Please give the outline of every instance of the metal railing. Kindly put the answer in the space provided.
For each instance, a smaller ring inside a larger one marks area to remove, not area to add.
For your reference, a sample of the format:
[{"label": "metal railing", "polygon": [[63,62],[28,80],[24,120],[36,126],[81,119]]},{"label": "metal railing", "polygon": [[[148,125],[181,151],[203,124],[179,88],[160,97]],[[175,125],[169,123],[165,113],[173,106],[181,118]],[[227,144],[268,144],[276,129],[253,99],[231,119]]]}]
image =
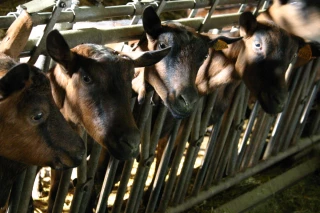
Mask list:
[{"label": "metal railing", "polygon": [[[319,82],[314,82],[316,73],[320,66],[320,60],[316,59],[303,67],[292,71],[292,76],[290,82],[290,95],[284,111],[278,115],[269,115],[262,111],[258,103],[254,105],[249,118],[245,116],[248,105],[249,93],[243,83],[237,88],[232,103],[227,111],[214,126],[208,126],[217,95],[217,92],[201,98],[191,116],[184,121],[176,120],[157,171],[151,171],[156,153],[157,145],[167,112],[167,108],[161,105],[157,115],[152,115],[154,106],[149,101],[145,101],[137,124],[141,132],[141,152],[139,162],[133,160],[125,162],[120,183],[117,190],[113,190],[115,173],[120,162],[114,159],[110,161],[96,209],[99,213],[106,212],[107,208],[113,213],[122,212],[181,212],[206,199],[253,175],[293,154],[318,143],[320,131],[319,127],[320,115],[318,110],[313,118],[308,117],[319,88]],[[30,38],[23,55],[30,56],[33,63],[44,50],[42,40],[55,23],[87,21],[95,21],[118,16],[132,16],[131,22],[126,26],[98,29],[94,28],[74,30],[66,30],[60,31],[72,48],[80,43],[88,42],[102,44],[117,42],[124,42],[139,38],[143,32],[142,26],[137,24],[144,7],[150,4],[158,8],[157,13],[186,9],[192,9],[189,18],[177,20],[202,32],[214,28],[220,29],[227,25],[233,25],[238,22],[239,14],[243,9],[244,4],[251,3],[258,6],[264,4],[263,9],[268,5],[268,1],[217,0],[213,1],[198,0],[168,1],[135,1],[126,5],[103,7],[76,7],[71,11],[66,11],[66,6],[59,1],[55,2],[56,7],[53,13],[47,12],[39,12],[29,4],[24,6],[32,12],[33,25],[47,24],[44,35],[40,34],[34,38]],[[78,169],[78,180],[72,202],[70,212],[84,212],[94,183],[94,176],[101,147],[97,144],[93,149],[89,162],[84,161]],[[12,192],[9,212],[26,212],[35,174],[35,167],[31,167],[27,172],[23,174]],[[238,4],[239,12],[231,14],[217,15],[212,15],[215,8],[227,4]],[[60,188],[55,205],[54,212],[61,212],[68,188]],[[147,180],[149,175],[156,177],[149,198],[142,203]],[[0,20],[0,28],[8,28],[15,18],[11,16],[2,16]],[[303,130],[307,120],[311,118],[308,138],[300,139]],[[207,17],[194,17],[197,9],[209,7]],[[185,122],[182,137],[177,137],[181,122]],[[70,171],[62,181],[65,186],[69,186],[70,176]],[[50,62],[45,58],[40,66],[46,70]],[[157,116],[152,130],[151,128],[151,116]],[[150,100],[154,92],[147,93],[146,100]],[[111,194],[116,198],[111,202]],[[48,8],[45,3],[41,8]],[[48,0],[47,4],[53,4]],[[132,101],[134,107],[135,98]],[[130,194],[125,198],[126,193]]]}]

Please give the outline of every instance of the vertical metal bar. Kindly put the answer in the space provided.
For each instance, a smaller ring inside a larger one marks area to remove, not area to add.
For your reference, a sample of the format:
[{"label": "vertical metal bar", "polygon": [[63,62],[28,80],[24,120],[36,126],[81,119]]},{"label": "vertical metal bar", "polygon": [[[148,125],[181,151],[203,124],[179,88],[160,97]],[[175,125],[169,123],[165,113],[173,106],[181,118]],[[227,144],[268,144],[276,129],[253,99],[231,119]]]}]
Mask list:
[{"label": "vertical metal bar", "polygon": [[289,106],[289,103],[294,93],[294,89],[295,89],[299,79],[303,72],[302,73],[302,68],[299,68],[299,69],[295,71],[295,76],[294,74],[293,79],[289,92],[289,96],[286,104],[284,108],[283,112],[279,113],[276,119],[275,126],[274,124],[273,130],[271,134],[271,137],[269,141],[265,151],[262,159],[265,160],[270,156],[272,155],[274,149],[277,149],[277,146],[280,146],[281,141],[279,140],[278,139],[280,132],[281,134],[280,130],[282,129],[283,124],[285,120],[284,118],[287,110]]},{"label": "vertical metal bar", "polygon": [[[212,157],[211,162],[208,169],[210,172],[209,171],[206,178],[207,180],[207,184],[211,184],[215,174],[218,168],[222,158],[222,152],[224,148],[224,146],[228,146],[228,142],[226,142],[231,126],[240,98],[239,93],[241,88],[238,86],[236,91],[235,94],[232,99],[232,103],[229,107],[228,111],[224,115],[224,119],[218,140],[216,149]],[[219,166],[223,166],[225,165],[221,165]]]},{"label": "vertical metal bar", "polygon": [[257,100],[254,106],[250,115],[248,123],[243,136],[239,144],[238,155],[237,163],[236,165],[236,169],[240,169],[243,158],[247,148],[247,142],[248,140],[253,127],[253,125],[256,119],[257,114],[260,109],[260,106]]},{"label": "vertical metal bar", "polygon": [[[80,206],[82,202],[82,198],[84,193],[85,193],[85,188],[87,180],[87,160],[84,156],[80,165],[77,169],[77,182],[71,205],[70,212],[73,213],[79,213]],[[82,138],[85,143],[85,148],[87,151],[87,138],[88,136],[86,131],[84,129],[83,131]]]},{"label": "vertical metal bar", "polygon": [[[190,180],[195,162],[197,158],[197,155],[200,149],[201,144],[202,144],[209,120],[210,120],[214,104],[215,101],[218,93],[217,94],[217,91],[212,94],[208,95],[206,98],[206,105],[204,110],[202,114],[200,129],[199,130],[199,134],[192,134],[192,138],[189,145],[185,159],[182,169],[174,194],[172,198],[172,205],[175,205],[176,203],[180,203],[184,196],[187,191]],[[203,110],[199,111],[197,112],[199,113]],[[200,114],[198,117],[200,118]]]},{"label": "vertical metal bar", "polygon": [[[241,103],[240,101],[240,105],[242,108],[240,106],[241,111],[241,113],[239,113],[240,118],[238,119],[240,123],[236,123],[236,128],[237,134],[235,140],[238,143],[234,143],[234,145],[232,149],[232,152],[231,157],[228,163],[227,168],[226,174],[230,175],[234,175],[235,173],[238,156],[238,147],[240,139],[241,134],[243,129],[244,123],[245,113],[246,115],[247,104],[249,99],[249,95],[250,93],[248,89],[244,88],[244,93],[243,98]],[[243,82],[243,87],[245,87]]]},{"label": "vertical metal bar", "polygon": [[98,202],[96,209],[96,212],[99,213],[104,213],[106,210],[108,203],[108,198],[113,186],[114,179],[119,161],[114,158],[111,155],[110,160],[103,183],[102,188]]},{"label": "vertical metal bar", "polygon": [[129,202],[128,200],[126,211],[128,213],[134,212],[135,208],[135,205],[139,205],[140,203],[138,199],[138,196],[141,188],[145,188],[143,187],[145,183],[143,180],[146,167],[146,161],[148,160],[149,156],[150,134],[151,130],[152,112],[149,112],[149,117],[145,125],[144,131],[142,133],[142,139],[141,150],[146,150],[141,152],[144,153],[142,152],[148,153],[144,155],[140,154],[139,164],[137,169],[132,187],[130,193]]},{"label": "vertical metal bar", "polygon": [[263,149],[265,148],[266,144],[267,137],[270,131],[272,124],[274,124],[275,118],[276,117],[271,117],[271,116],[266,114],[266,119],[264,123],[261,128],[262,130],[264,129],[265,131],[260,131],[260,134],[258,139],[256,140],[260,141],[259,145],[258,143],[253,152],[254,153],[256,154],[251,157],[251,158],[248,166],[251,167],[255,166],[261,158],[262,157]]},{"label": "vertical metal bar", "polygon": [[299,81],[294,93],[294,95],[291,100],[289,104],[289,109],[286,114],[285,120],[286,120],[285,124],[282,130],[280,131],[283,131],[279,139],[281,142],[282,140],[281,146],[277,147],[278,148],[274,150],[274,154],[276,154],[280,151],[283,151],[289,144],[290,139],[291,141],[290,129],[294,129],[295,125],[294,120],[296,120],[298,116],[297,116],[295,112],[296,112],[297,108],[300,108],[301,102],[299,100],[303,90],[303,88],[308,77],[307,73],[309,74],[311,69],[311,65],[310,63],[304,68],[304,73],[302,77]]},{"label": "vertical metal bar", "polygon": [[37,166],[29,166],[27,169],[24,182],[19,204],[18,211],[20,213],[27,213],[29,204],[32,193],[33,185],[37,171]]},{"label": "vertical metal bar", "polygon": [[90,155],[90,158],[88,162],[87,173],[87,181],[86,185],[84,189],[85,193],[83,196],[82,201],[80,205],[79,212],[77,213],[84,213],[86,210],[91,194],[94,184],[94,178],[98,165],[98,163],[100,155],[102,148],[102,146],[96,142],[94,142],[93,145]]},{"label": "vertical metal bar", "polygon": [[214,124],[214,127],[209,139],[203,161],[197,174],[196,180],[192,190],[192,195],[194,195],[198,194],[202,185],[204,181],[205,176],[209,165],[210,160],[214,151],[214,149],[216,145],[216,140],[220,131],[220,129],[222,121],[222,116],[221,116],[216,124]]},{"label": "vertical metal bar", "polygon": [[[156,118],[151,136],[150,143],[150,156],[148,160],[143,163],[145,163],[145,167],[143,176],[142,183],[145,183],[147,179],[150,168],[151,165],[154,159],[154,155],[157,144],[159,140],[160,134],[162,130],[163,124],[165,120],[167,112],[167,108],[163,105],[160,105],[159,108],[160,108]],[[139,205],[133,201],[135,201],[135,199],[140,199],[143,194],[144,187],[141,187],[139,192],[137,198],[131,198],[135,196],[131,193],[130,193],[128,202],[126,208],[129,209],[133,208],[134,205]]]},{"label": "vertical metal bar", "polygon": [[234,105],[234,117],[230,127],[229,126],[228,135],[219,161],[219,165],[217,168],[216,175],[215,173],[214,180],[216,181],[220,180],[224,174],[224,173],[226,169],[227,163],[231,157],[232,149],[235,145],[233,144],[238,144],[238,141],[235,141],[235,140],[237,133],[237,126],[240,122],[240,118],[241,118],[240,114],[242,113],[241,107],[239,107],[243,102],[242,94],[244,93],[244,89],[245,89],[243,84],[241,84],[237,89],[235,92],[233,100],[232,105]]},{"label": "vertical metal bar", "polygon": [[[200,119],[201,117],[202,108],[203,102],[203,98],[199,101],[198,101],[197,105],[191,115],[187,120],[187,124],[185,127],[183,124],[183,133],[177,138],[175,143],[178,144],[174,154],[173,162],[170,169],[169,177],[165,186],[164,192],[163,192],[160,204],[159,205],[159,212],[165,212],[165,210],[169,202],[174,185],[181,160],[185,149],[186,143],[189,137],[191,131],[192,125],[199,126],[200,122],[196,122],[194,125],[194,121],[196,117]],[[187,160],[189,159],[185,159],[185,163]],[[184,122],[186,121],[185,119]]]},{"label": "vertical metal bar", "polygon": [[165,150],[161,159],[160,165],[156,175],[156,178],[153,186],[153,190],[151,193],[150,199],[147,205],[146,212],[154,212],[162,186],[166,173],[167,168],[170,158],[173,148],[176,137],[180,126],[181,120],[176,120],[175,123],[173,131],[166,146]]},{"label": "vertical metal bar", "polygon": [[261,129],[266,117],[266,113],[262,110],[260,110],[256,119],[256,120],[253,131],[251,132],[251,136],[249,141],[249,145],[248,143],[247,146],[242,162],[240,170],[244,170],[243,169],[248,167],[249,162],[252,155],[254,155],[255,146],[260,142],[258,139],[260,131],[266,131],[265,129]]},{"label": "vertical metal bar", "polygon": [[9,201],[8,213],[18,213],[18,209],[20,201],[21,193],[23,188],[23,184],[25,179],[26,174],[26,170],[24,170],[18,177],[14,183],[12,189],[11,188],[11,193]]},{"label": "vertical metal bar", "polygon": [[72,169],[67,169],[62,172],[62,175],[60,181],[58,190],[55,198],[55,202],[53,208],[53,213],[61,213],[63,210],[63,204],[64,206],[66,196],[68,192],[71,176],[72,173]]}]

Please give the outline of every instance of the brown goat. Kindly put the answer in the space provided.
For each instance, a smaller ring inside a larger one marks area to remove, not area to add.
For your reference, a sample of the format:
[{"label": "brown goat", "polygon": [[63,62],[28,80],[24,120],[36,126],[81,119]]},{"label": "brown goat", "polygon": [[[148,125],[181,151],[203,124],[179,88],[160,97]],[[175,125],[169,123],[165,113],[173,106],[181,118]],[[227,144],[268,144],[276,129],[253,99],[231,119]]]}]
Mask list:
[{"label": "brown goat", "polygon": [[273,0],[273,3],[268,10],[267,13],[277,25],[289,32],[293,34],[308,40],[320,42],[320,1],[316,0]]},{"label": "brown goat", "polygon": [[[75,129],[79,130],[83,126],[90,136],[107,150],[111,155],[120,160],[127,160],[137,156],[139,150],[140,134],[133,117],[130,107],[130,102],[132,95],[132,88],[131,83],[134,73],[134,68],[148,66],[152,65],[162,59],[170,50],[170,47],[159,51],[140,52],[134,53],[119,53],[110,48],[105,47],[101,45],[87,44],[81,44],[71,49],[58,31],[54,30],[49,33],[47,37],[47,53],[58,63],[48,73],[52,88],[52,94],[57,105],[66,119]],[[49,205],[49,212],[51,211],[58,185],[56,182],[59,175],[53,172],[53,180],[51,185]]]},{"label": "brown goat", "polygon": [[[133,89],[139,94],[138,98],[140,101],[144,99],[145,91],[145,81],[149,83],[155,90],[175,118],[184,118],[190,115],[193,110],[194,106],[198,99],[198,93],[195,84],[196,75],[200,67],[207,56],[209,47],[216,43],[218,39],[211,39],[198,33],[193,29],[175,22],[169,22],[162,25],[160,19],[152,7],[150,6],[143,11],[143,25],[146,35],[142,38],[134,49],[136,51],[162,49],[171,45],[171,50],[167,56],[158,63],[153,66],[148,67],[144,69],[136,69],[136,77],[133,81]],[[229,38],[222,37],[219,39],[231,42],[238,40],[238,38],[233,40]]]},{"label": "brown goat", "polygon": [[25,12],[23,12],[13,23],[7,31],[6,37],[1,41],[0,48],[0,113],[1,117],[0,128],[1,132],[0,155],[0,211],[4,211],[12,186],[18,175],[26,169],[28,164],[43,166],[50,166],[56,169],[62,169],[75,167],[79,165],[85,153],[84,141],[72,130],[54,103],[52,95],[49,81],[43,73],[38,69],[27,64],[19,64],[12,58],[17,58],[24,47],[32,27],[31,17]]}]

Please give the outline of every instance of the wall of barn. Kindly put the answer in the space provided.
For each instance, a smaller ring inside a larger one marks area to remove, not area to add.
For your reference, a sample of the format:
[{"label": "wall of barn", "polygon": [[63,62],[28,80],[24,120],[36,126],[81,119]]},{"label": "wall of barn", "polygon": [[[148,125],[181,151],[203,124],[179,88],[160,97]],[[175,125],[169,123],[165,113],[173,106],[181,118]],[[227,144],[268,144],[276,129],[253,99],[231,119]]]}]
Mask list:
[{"label": "wall of barn", "polygon": [[[257,102],[249,101],[250,93],[242,83],[235,92],[232,103],[216,125],[208,126],[217,94],[213,93],[199,100],[197,108],[187,120],[182,138],[176,138],[181,120],[175,120],[174,130],[165,146],[159,169],[154,172],[159,136],[167,111],[166,106],[161,106],[157,115],[153,115],[153,106],[149,101],[145,101],[138,125],[141,132],[141,152],[139,160],[126,161],[120,180],[114,187],[113,182],[118,167],[122,162],[112,158],[107,170],[98,201],[95,205],[96,212],[181,212],[206,199],[220,193],[243,180],[261,171],[290,156],[309,148],[318,143],[320,131],[319,94],[319,82],[316,75],[320,65],[320,59],[314,59],[304,66],[292,71],[289,98],[283,112],[275,115],[265,114]],[[108,6],[99,8],[94,4],[100,1],[80,1],[80,5],[76,5],[72,11],[61,8],[60,13],[52,14],[55,19],[50,21],[52,3],[43,7],[45,12],[34,11],[35,29],[22,56],[33,57],[35,62],[45,70],[49,67],[50,62],[40,54],[44,52],[43,46],[38,46],[38,51],[34,51],[43,32],[43,24],[55,22],[68,23],[60,29],[71,47],[84,42],[107,44],[130,41],[139,38],[143,30],[137,19],[141,14],[140,7],[150,4],[157,5],[159,13],[178,11],[183,18],[179,22],[204,31],[214,28],[220,30],[237,24],[239,13],[245,7],[265,9],[270,1],[238,1],[234,0],[208,1],[201,0],[171,1],[134,1],[132,5],[124,1],[116,1],[117,7]],[[102,148],[98,145],[94,148],[87,164],[80,165],[77,175],[83,177],[73,189],[57,196],[54,212],[84,212],[90,195],[90,191],[93,187],[94,166]],[[33,188],[40,183],[31,181],[36,177],[36,167],[30,167],[19,183],[29,183],[29,187],[12,192],[12,206],[26,205],[18,209],[27,210],[28,202],[19,202],[16,198],[21,196],[20,200],[29,199]],[[47,192],[42,191],[42,196],[34,194],[35,206],[40,211],[45,211]],[[0,18],[0,28],[6,29],[15,18],[11,16],[5,16],[6,10]],[[46,177],[40,182],[44,188],[50,183],[48,175],[51,169],[45,168],[37,177]],[[28,1],[1,1],[0,8],[7,7],[11,10],[17,5]],[[145,192],[153,176],[156,176],[156,181],[146,198]],[[155,127],[151,129],[151,116],[157,116]],[[116,18],[117,22],[99,22]],[[154,91],[147,93],[147,100],[151,98]],[[222,16],[218,16],[224,9],[228,12]],[[82,26],[97,27],[82,30]],[[83,2],[89,2],[91,6],[86,8],[81,5],[90,5]],[[178,146],[174,148],[175,140],[179,140]],[[212,17],[206,18],[206,13],[211,13]],[[103,5],[110,1],[101,1]],[[128,19],[134,21],[131,26]],[[64,181],[71,181],[68,176]],[[135,103],[135,96],[131,101]]]}]

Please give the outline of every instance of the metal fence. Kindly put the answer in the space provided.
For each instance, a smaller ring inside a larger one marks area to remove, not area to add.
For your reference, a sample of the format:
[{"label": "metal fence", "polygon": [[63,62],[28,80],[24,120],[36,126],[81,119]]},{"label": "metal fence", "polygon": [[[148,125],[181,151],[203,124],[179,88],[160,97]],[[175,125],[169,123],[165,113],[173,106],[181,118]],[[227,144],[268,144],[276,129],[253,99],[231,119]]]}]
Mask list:
[{"label": "metal fence", "polygon": [[[153,105],[145,101],[137,124],[141,132],[141,152],[139,162],[135,160],[125,162],[119,185],[113,191],[113,184],[119,162],[115,159],[111,159],[105,177],[96,210],[100,213],[108,210],[114,213],[119,212],[181,212],[206,199],[223,191],[228,188],[274,164],[317,143],[319,139],[319,130],[320,114],[318,109],[310,117],[309,115],[319,90],[319,81],[315,82],[316,73],[320,67],[320,59],[315,59],[303,67],[292,71],[290,78],[290,93],[288,101],[283,112],[277,115],[268,115],[260,109],[259,103],[254,104],[249,117],[245,115],[248,107],[249,93],[243,83],[237,88],[232,103],[226,113],[220,118],[218,123],[208,128],[209,119],[217,96],[217,92],[201,98],[183,130],[183,137],[177,138],[178,130],[182,120],[175,120],[174,129],[167,143],[158,170],[153,172],[155,154],[160,134],[167,112],[167,108],[161,105],[154,127],[151,132],[151,121]],[[43,31],[35,37],[31,37],[22,56],[31,56],[30,60],[39,64],[45,71],[51,62],[47,59],[38,58],[44,49],[44,43],[42,37],[52,29],[56,23],[64,23],[60,29],[63,35],[71,47],[75,46],[80,43],[89,42],[101,44],[117,42],[124,42],[139,38],[143,31],[141,24],[137,24],[142,13],[144,7],[150,4],[157,8],[157,14],[169,11],[184,10],[190,9],[189,17],[177,20],[200,31],[207,31],[213,28],[221,29],[228,25],[237,25],[239,14],[248,3],[259,9],[264,10],[268,5],[269,1],[218,0],[214,1],[194,0],[168,1],[135,1],[124,5],[105,7],[100,6],[86,7],[80,7],[68,1],[44,1],[40,4],[36,0],[24,5],[32,15],[34,25],[47,24]],[[78,169],[76,188],[73,195],[70,212],[84,212],[93,186],[93,181],[101,148],[97,143],[93,148],[89,161],[84,161]],[[27,212],[29,200],[37,171],[36,167],[30,167],[19,179],[11,194],[9,213]],[[113,17],[122,17],[129,15],[131,19],[128,25],[124,26],[97,29],[93,28],[72,30],[73,23],[81,21],[92,21],[92,23]],[[59,190],[53,212],[62,212],[70,181],[71,172],[66,172],[61,180],[61,186]],[[212,15],[216,8],[231,4],[236,5],[239,9],[237,13],[220,15]],[[142,202],[143,195],[149,177],[156,176],[152,190],[146,202]],[[1,16],[0,21],[0,28],[7,28],[15,20],[14,16]],[[195,17],[196,11],[204,6],[208,8],[206,17]],[[308,121],[308,129],[306,137],[301,139],[302,132]],[[37,12],[56,5],[53,12]],[[147,100],[152,97],[153,91],[147,94]],[[175,141],[179,139],[178,146],[174,147]]]}]

